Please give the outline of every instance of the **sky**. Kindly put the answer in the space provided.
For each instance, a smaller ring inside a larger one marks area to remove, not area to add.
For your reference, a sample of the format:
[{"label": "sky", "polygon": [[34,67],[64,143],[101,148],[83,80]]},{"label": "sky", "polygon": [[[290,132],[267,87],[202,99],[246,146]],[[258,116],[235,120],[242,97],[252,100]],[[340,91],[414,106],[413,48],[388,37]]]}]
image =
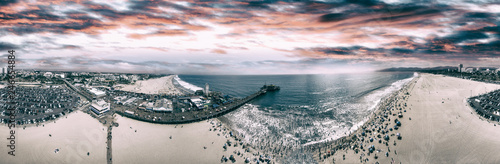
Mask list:
[{"label": "sky", "polygon": [[1,0],[0,5],[0,36],[1,66],[7,66],[7,50],[16,50],[16,68],[23,69],[144,73],[204,74],[319,74],[367,72],[390,67],[415,67],[458,66],[461,62],[465,66],[476,66],[499,67],[500,59],[500,0],[435,1],[383,0],[377,1],[363,0],[279,1],[275,0],[239,1],[196,0],[190,1],[157,1],[79,0],[73,1],[51,0]]}]

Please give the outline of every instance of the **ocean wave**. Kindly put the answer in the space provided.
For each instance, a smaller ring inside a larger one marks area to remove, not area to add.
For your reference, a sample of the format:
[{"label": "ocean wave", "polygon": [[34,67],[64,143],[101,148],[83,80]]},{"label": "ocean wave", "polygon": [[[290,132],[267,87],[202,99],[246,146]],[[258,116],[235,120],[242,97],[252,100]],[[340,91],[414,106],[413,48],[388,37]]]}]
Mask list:
[{"label": "ocean wave", "polygon": [[194,85],[182,80],[182,78],[181,80],[177,74],[174,78],[174,80],[176,80],[179,84],[180,85],[185,88],[193,91],[193,92],[197,90],[203,90],[202,88]]}]

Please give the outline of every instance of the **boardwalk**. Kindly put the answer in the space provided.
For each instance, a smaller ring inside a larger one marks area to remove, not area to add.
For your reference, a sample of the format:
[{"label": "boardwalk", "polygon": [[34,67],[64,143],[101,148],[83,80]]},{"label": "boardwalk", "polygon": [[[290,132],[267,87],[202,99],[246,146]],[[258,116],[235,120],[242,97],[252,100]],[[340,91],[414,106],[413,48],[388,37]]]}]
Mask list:
[{"label": "boardwalk", "polygon": [[108,164],[112,164],[112,126],[114,125],[110,125],[107,130],[107,162]]}]

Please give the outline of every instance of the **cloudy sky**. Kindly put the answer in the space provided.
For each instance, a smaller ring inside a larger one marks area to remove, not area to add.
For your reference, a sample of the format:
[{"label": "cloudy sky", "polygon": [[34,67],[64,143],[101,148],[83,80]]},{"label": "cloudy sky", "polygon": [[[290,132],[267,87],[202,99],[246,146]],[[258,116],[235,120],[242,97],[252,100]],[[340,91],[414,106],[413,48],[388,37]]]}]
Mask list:
[{"label": "cloudy sky", "polygon": [[224,1],[206,0],[184,1],[157,1],[79,0],[70,2],[58,0],[1,0],[0,5],[0,47],[2,64],[5,68],[7,50],[14,49],[17,55],[17,67],[54,70],[133,72],[192,74],[293,74],[362,72],[391,67],[427,67],[449,65],[500,66],[500,2],[496,0],[438,1],[385,0],[379,1],[360,0],[286,1],[267,0],[263,1]]}]

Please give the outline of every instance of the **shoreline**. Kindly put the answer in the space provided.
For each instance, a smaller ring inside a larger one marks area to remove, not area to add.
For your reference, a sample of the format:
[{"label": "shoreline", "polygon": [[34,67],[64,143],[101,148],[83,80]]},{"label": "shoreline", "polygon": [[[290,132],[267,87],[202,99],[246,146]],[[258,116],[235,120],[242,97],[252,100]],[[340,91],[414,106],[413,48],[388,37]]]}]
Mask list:
[{"label": "shoreline", "polygon": [[[171,75],[174,76],[171,80],[172,85],[182,92],[182,93],[187,95],[189,94],[193,94],[196,92],[192,90],[182,85],[181,85],[179,81],[180,80],[183,80],[179,78],[181,77],[178,77],[178,75]],[[180,79],[178,80],[177,79],[177,78]]]},{"label": "shoreline", "polygon": [[350,145],[353,140],[356,140],[357,136],[361,134],[364,129],[363,127],[367,126],[375,121],[377,115],[382,112],[382,110],[386,109],[396,101],[398,97],[401,93],[405,94],[401,91],[408,91],[409,88],[413,89],[415,82],[419,79],[421,75],[419,73],[418,75],[405,84],[399,89],[394,91],[394,92],[387,96],[382,98],[380,102],[376,106],[364,123],[360,124],[356,130],[352,131],[347,135],[334,140],[310,145],[306,149],[310,150],[314,154],[313,158],[318,162],[325,162],[325,157],[329,158],[329,157],[334,155],[338,151],[342,149],[344,150]]},{"label": "shoreline", "polygon": [[[336,143],[340,142],[339,140],[345,140],[351,135],[355,133],[360,130],[363,125],[371,121],[373,116],[378,110],[384,106],[380,104],[386,103],[397,94],[406,87],[417,79],[420,75],[414,76],[407,79],[400,79],[403,80],[408,80],[403,83],[399,89],[394,90],[381,98],[380,102],[374,105],[368,117],[359,123],[357,127],[351,127],[347,133],[347,135],[338,138],[333,140],[324,140],[326,141],[310,144],[302,144],[298,147],[294,149],[287,149],[286,153],[284,152],[277,152],[279,153],[274,152],[272,148],[268,150],[268,147],[264,147],[264,149],[258,149],[258,145],[249,145],[257,150],[270,153],[278,163],[283,162],[290,162],[288,158],[292,155],[303,154],[312,154],[311,156],[315,161],[319,162],[317,153],[318,147],[327,147],[322,145]],[[223,119],[224,120],[219,119],[222,118],[220,117],[216,119],[218,119],[228,128],[235,132],[239,132],[236,130],[231,128],[230,124],[226,122],[226,118],[222,117]],[[337,143],[333,145],[338,145]],[[240,136],[242,135],[237,135]]]},{"label": "shoreline", "polygon": [[[470,97],[471,92],[479,93],[500,88],[500,85],[491,84],[445,76],[422,73],[419,78],[414,80],[407,86],[396,94],[385,106],[380,108],[358,131],[332,145],[327,145],[316,151],[318,162],[323,163],[406,163],[499,163],[500,159],[493,152],[500,152],[500,141],[494,136],[500,136],[500,127],[478,116],[468,104],[466,100]],[[401,123],[397,130],[386,130],[395,125],[395,119]],[[401,117],[390,113],[404,111]]]}]

